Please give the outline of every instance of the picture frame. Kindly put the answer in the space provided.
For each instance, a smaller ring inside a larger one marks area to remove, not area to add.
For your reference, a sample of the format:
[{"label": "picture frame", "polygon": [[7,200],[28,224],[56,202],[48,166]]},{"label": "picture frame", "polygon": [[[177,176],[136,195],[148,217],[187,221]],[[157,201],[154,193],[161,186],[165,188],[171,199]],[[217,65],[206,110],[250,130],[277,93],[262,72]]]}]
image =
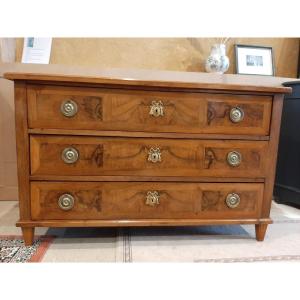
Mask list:
[{"label": "picture frame", "polygon": [[252,75],[256,75],[275,76],[275,71],[274,62],[273,51],[272,47],[262,46],[246,45],[236,44],[235,47],[236,69],[236,74]]}]

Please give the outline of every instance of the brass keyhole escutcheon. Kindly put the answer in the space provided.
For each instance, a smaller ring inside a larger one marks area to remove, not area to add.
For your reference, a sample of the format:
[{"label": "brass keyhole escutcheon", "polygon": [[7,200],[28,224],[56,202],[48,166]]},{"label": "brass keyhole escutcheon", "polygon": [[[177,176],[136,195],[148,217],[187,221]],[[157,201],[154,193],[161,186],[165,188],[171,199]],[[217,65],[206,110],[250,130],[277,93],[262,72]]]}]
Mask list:
[{"label": "brass keyhole escutcheon", "polygon": [[148,161],[152,162],[153,163],[161,162],[161,152],[159,148],[158,147],[156,148],[150,148],[150,150],[148,152]]},{"label": "brass keyhole escutcheon", "polygon": [[164,106],[162,102],[163,101],[152,101],[150,108],[150,112],[149,113],[150,115],[155,117],[164,116]]},{"label": "brass keyhole escutcheon", "polygon": [[149,191],[147,192],[146,201],[146,205],[152,206],[156,206],[160,204],[159,199],[160,196],[158,191]]}]

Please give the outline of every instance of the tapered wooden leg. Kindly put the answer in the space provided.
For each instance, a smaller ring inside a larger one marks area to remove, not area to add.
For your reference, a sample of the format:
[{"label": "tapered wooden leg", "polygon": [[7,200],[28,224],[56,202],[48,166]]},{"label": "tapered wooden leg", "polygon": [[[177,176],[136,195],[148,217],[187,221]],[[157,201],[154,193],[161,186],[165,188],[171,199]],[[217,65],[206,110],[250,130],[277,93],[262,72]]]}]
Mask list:
[{"label": "tapered wooden leg", "polygon": [[33,244],[34,238],[34,229],[36,228],[32,227],[22,227],[22,231],[24,242],[25,242],[25,246],[31,246]]},{"label": "tapered wooden leg", "polygon": [[257,241],[263,241],[265,237],[266,229],[267,231],[268,224],[255,224],[256,238]]}]

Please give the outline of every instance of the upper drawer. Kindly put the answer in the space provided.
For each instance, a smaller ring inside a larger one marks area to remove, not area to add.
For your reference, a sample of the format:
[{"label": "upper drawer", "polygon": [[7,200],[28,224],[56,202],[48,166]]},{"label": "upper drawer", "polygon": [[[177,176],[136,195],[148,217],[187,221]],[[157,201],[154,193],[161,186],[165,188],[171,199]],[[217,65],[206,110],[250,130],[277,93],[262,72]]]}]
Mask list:
[{"label": "upper drawer", "polygon": [[77,129],[102,130],[118,130],[156,132],[235,134],[258,135],[269,135],[269,130],[272,100],[270,96],[245,95],[172,92],[162,92],[127,90],[46,86],[32,86],[28,87],[29,128]]}]

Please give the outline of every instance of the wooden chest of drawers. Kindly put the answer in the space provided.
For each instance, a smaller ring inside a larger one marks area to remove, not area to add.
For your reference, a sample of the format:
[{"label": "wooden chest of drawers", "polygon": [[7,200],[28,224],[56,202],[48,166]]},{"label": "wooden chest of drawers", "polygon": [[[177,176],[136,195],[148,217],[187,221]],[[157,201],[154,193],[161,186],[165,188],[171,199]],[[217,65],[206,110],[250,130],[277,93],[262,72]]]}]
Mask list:
[{"label": "wooden chest of drawers", "polygon": [[256,240],[263,241],[267,226],[272,221],[269,217],[274,179],[283,95],[291,90],[282,86],[275,78],[204,74],[198,73],[117,70],[103,71],[84,70],[76,73],[56,73],[46,68],[43,72],[7,72],[5,77],[15,81],[15,98],[20,214],[20,219],[17,225],[22,227],[24,238],[27,245],[32,244],[35,226],[61,227],[78,226],[128,226],[236,224],[256,224]]}]

